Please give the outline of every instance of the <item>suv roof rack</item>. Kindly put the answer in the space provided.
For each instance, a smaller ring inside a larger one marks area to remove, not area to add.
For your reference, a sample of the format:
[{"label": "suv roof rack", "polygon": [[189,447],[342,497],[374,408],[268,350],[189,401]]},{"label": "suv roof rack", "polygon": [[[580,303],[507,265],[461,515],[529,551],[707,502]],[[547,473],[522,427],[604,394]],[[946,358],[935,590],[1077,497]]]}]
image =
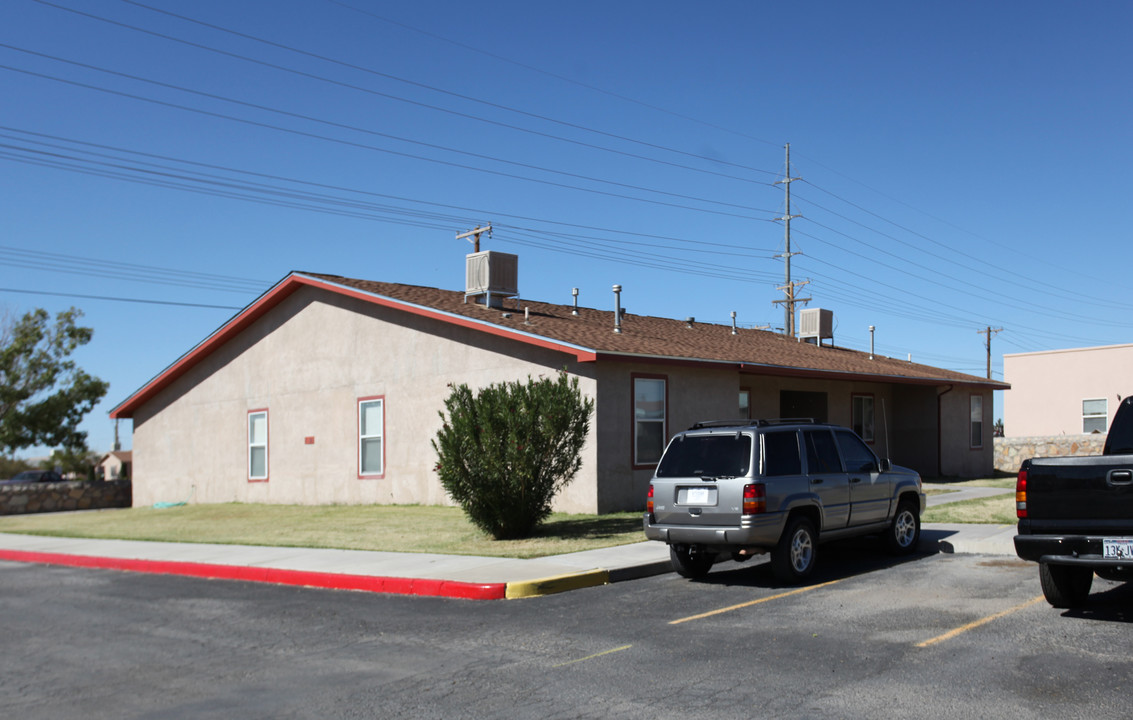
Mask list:
[{"label": "suv roof rack", "polygon": [[691,430],[720,427],[761,427],[788,424],[816,424],[814,418],[774,418],[770,419],[751,419],[729,420],[699,421],[694,424],[687,429]]}]

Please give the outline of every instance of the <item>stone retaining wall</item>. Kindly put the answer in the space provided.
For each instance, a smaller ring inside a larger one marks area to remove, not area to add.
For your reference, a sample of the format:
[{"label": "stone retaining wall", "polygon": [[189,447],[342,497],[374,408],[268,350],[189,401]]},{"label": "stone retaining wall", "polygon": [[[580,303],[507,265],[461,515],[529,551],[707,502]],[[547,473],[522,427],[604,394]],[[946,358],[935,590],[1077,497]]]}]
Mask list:
[{"label": "stone retaining wall", "polygon": [[132,484],[128,479],[104,482],[90,482],[74,481],[54,483],[32,483],[12,485],[0,485],[0,515],[107,508],[128,507],[132,506]]},{"label": "stone retaining wall", "polygon": [[1023,460],[1034,457],[1074,456],[1096,455],[1101,454],[1107,436],[1103,434],[1090,434],[1088,435],[1072,435],[1017,437],[1010,438],[996,437],[994,441],[994,466],[997,471],[1015,474]]}]

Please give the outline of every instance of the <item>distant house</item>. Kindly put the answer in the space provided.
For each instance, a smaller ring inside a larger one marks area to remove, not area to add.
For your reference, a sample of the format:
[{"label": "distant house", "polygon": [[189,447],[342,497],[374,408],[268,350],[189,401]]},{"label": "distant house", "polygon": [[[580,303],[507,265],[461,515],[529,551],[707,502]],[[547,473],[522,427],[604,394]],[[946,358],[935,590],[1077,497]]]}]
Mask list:
[{"label": "distant house", "polygon": [[96,472],[103,480],[109,480],[132,477],[132,451],[112,451],[101,458],[98,464]]},{"label": "distant house", "polygon": [[1022,437],[1107,433],[1109,425],[1121,399],[1133,394],[1133,344],[1058,350],[1004,355],[1004,379],[1010,382],[1011,390],[1005,393],[1003,403],[1005,437]]},{"label": "distant house", "polygon": [[764,331],[638,315],[514,298],[514,293],[465,292],[300,272],[292,273],[113,409],[111,418],[133,418],[134,502],[139,505],[187,497],[194,486],[196,502],[446,504],[448,500],[436,477],[431,445],[451,383],[474,387],[567,371],[597,404],[579,475],[558,498],[556,508],[570,513],[642,509],[648,482],[669,436],[699,420],[737,417],[812,417],[856,427],[880,454],[929,476],[984,476],[992,470],[992,390],[1008,388],[1006,383],[840,348],[811,344]]}]

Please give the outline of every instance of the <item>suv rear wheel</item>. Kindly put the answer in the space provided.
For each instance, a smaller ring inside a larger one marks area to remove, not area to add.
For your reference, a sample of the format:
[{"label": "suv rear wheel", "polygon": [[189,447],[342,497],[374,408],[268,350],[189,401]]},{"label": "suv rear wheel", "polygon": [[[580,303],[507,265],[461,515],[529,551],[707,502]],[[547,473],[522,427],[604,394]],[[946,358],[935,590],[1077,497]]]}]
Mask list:
[{"label": "suv rear wheel", "polygon": [[673,568],[680,576],[691,579],[700,578],[706,575],[715,561],[715,555],[705,551],[697,546],[670,545],[670,557]]},{"label": "suv rear wheel", "polygon": [[771,553],[771,565],[774,575],[782,582],[792,584],[801,582],[809,576],[814,568],[817,557],[817,539],[812,522],[803,515],[790,520],[784,533]]}]

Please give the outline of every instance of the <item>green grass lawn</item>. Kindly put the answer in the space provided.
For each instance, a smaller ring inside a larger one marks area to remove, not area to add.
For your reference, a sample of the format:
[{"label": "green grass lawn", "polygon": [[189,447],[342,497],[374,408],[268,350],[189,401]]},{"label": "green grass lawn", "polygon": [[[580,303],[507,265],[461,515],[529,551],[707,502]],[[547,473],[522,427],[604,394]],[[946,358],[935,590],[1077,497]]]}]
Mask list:
[{"label": "green grass lawn", "polygon": [[494,541],[470,523],[459,508],[428,506],[295,506],[228,503],[224,504],[199,504],[163,509],[139,508],[7,516],[0,517],[0,532],[91,538],[350,549],[532,558],[644,541],[640,512],[597,515],[554,514],[538,530],[534,537],[522,540]]},{"label": "green grass lawn", "polygon": [[[1008,493],[1000,496],[948,503],[927,508],[922,518],[922,522],[935,523],[982,523],[1015,525],[1018,521],[1016,514],[1014,493]],[[1016,480],[1014,476],[1008,477],[990,478],[962,481],[935,481],[947,487],[926,488],[926,494],[940,494],[949,493],[972,487],[987,487],[1007,489],[1014,489]]]},{"label": "green grass lawn", "polygon": [[[494,541],[471,524],[459,508],[430,506],[300,506],[227,503],[223,504],[194,504],[164,509],[144,508],[0,516],[0,532],[91,538],[350,549],[524,558],[533,558],[645,541],[640,512],[600,515],[553,514],[538,530],[534,537],[522,540]],[[957,502],[926,509],[923,522],[1015,524],[1014,494],[1000,497]],[[945,493],[969,487],[1014,487],[1014,477],[946,483],[947,487],[926,489],[931,493]]]}]

